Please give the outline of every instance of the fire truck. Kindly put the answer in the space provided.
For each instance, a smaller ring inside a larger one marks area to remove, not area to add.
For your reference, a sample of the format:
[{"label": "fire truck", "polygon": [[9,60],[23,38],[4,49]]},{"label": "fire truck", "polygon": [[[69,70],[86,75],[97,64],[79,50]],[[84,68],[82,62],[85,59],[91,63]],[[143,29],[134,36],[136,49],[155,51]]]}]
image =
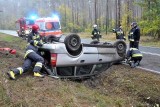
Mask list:
[{"label": "fire truck", "polygon": [[17,20],[16,23],[16,28],[18,29],[17,32],[18,36],[24,38],[25,40],[31,31],[32,24],[33,26],[35,24],[35,20],[27,18],[21,18]]},{"label": "fire truck", "polygon": [[40,30],[39,31],[40,35],[43,39],[44,40],[48,42],[56,41],[60,40],[59,39],[62,35],[61,27],[60,22],[58,17],[49,17],[45,18],[40,18],[33,20],[34,19],[25,18],[21,18],[17,21],[15,22],[19,25],[18,29],[19,27],[19,30],[17,30],[18,36],[23,38],[27,38],[27,37],[31,30],[32,25],[36,24],[39,25]]}]

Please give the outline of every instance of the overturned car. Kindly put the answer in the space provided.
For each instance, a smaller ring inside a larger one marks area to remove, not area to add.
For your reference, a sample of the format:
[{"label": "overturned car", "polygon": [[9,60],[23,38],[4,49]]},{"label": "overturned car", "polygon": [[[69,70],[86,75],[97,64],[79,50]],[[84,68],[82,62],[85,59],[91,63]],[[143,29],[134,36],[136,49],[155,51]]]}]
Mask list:
[{"label": "overturned car", "polygon": [[50,76],[64,78],[75,78],[90,77],[90,76],[98,74],[106,70],[114,63],[124,60],[126,52],[126,43],[123,41],[117,41],[113,43],[101,42],[97,42],[93,41],[90,43],[81,43],[81,41],[80,37],[76,34],[71,34],[67,36],[66,35],[65,39],[53,41],[52,43],[47,43],[42,46],[39,50],[39,51],[44,58],[45,60],[45,68],[47,72]]}]

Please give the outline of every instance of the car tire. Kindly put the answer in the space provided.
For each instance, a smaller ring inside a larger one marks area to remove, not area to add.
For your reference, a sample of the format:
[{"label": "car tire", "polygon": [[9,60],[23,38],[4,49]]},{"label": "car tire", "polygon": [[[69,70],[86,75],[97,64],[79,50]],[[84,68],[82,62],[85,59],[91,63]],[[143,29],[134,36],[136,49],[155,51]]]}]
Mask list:
[{"label": "car tire", "polygon": [[124,56],[126,54],[126,50],[127,48],[126,43],[123,41],[116,41],[114,44],[115,48],[116,46],[117,52],[120,56]]},{"label": "car tire", "polygon": [[66,37],[64,41],[66,47],[68,51],[75,52],[79,50],[81,46],[81,41],[80,37],[76,34],[71,34],[67,36]]},{"label": "car tire", "polygon": [[59,42],[59,38],[53,35],[49,35],[47,36],[46,36],[44,41],[47,42],[51,43],[54,42]]}]

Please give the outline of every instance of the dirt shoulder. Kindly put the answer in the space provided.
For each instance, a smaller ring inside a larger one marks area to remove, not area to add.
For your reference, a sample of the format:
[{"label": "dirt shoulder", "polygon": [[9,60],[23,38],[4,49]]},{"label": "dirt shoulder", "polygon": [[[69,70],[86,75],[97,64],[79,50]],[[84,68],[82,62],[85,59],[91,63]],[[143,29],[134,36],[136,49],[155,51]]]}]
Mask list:
[{"label": "dirt shoulder", "polygon": [[0,47],[8,46],[17,49],[18,53],[17,55],[5,55],[4,53],[0,53],[0,66],[1,70],[0,75],[1,75],[0,82],[0,105],[3,107],[13,106],[32,107],[47,107],[45,106],[52,107],[93,107],[125,107],[138,106],[142,107],[146,106],[147,107],[151,107],[155,106],[159,104],[160,106],[160,75],[144,71],[136,68],[132,69],[128,66],[124,65],[115,65],[110,68],[106,71],[95,77],[86,80],[78,81],[74,81],[63,79],[54,79],[49,77],[41,78],[41,79],[33,77],[32,71],[30,71],[17,77],[17,81],[12,81],[7,78],[6,72],[12,68],[21,66],[23,62],[23,58],[24,48],[26,43],[21,41],[21,39],[14,40],[9,42],[0,41]]}]

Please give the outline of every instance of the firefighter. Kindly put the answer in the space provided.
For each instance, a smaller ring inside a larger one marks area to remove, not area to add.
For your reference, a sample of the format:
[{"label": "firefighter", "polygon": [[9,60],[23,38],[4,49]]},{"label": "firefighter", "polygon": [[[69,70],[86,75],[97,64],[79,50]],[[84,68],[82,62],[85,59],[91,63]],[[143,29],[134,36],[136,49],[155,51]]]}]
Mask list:
[{"label": "firefighter", "polygon": [[116,39],[122,40],[126,40],[125,37],[124,32],[121,25],[120,26],[120,27],[116,29],[113,29],[113,33],[116,33]]},{"label": "firefighter", "polygon": [[101,38],[100,31],[98,29],[96,24],[94,25],[93,26],[93,30],[91,36],[92,34],[91,38],[93,39],[97,39],[99,42],[99,38]]},{"label": "firefighter", "polygon": [[139,45],[140,35],[140,31],[139,27],[138,27],[136,22],[132,22],[131,27],[131,29],[128,36],[128,39],[130,43],[129,44],[130,48],[135,48],[139,49]]},{"label": "firefighter", "polygon": [[127,52],[127,59],[126,57],[127,61],[127,62],[132,68],[137,66],[140,65],[140,61],[141,61],[143,56],[141,52],[136,48],[130,48]]},{"label": "firefighter", "polygon": [[43,77],[45,76],[41,74],[40,71],[44,62],[44,61],[43,57],[40,56],[38,52],[38,48],[42,46],[43,44],[38,32],[39,28],[39,26],[37,25],[33,25],[32,27],[32,31],[28,38],[28,43],[26,48],[26,52],[24,58],[25,59],[22,67],[17,67],[19,68],[12,69],[7,73],[10,78],[11,79],[15,80],[16,78],[15,76],[18,74],[22,74],[22,73],[27,71],[30,67],[32,64],[32,62],[35,62],[35,65],[33,70],[35,78],[36,77]]}]

